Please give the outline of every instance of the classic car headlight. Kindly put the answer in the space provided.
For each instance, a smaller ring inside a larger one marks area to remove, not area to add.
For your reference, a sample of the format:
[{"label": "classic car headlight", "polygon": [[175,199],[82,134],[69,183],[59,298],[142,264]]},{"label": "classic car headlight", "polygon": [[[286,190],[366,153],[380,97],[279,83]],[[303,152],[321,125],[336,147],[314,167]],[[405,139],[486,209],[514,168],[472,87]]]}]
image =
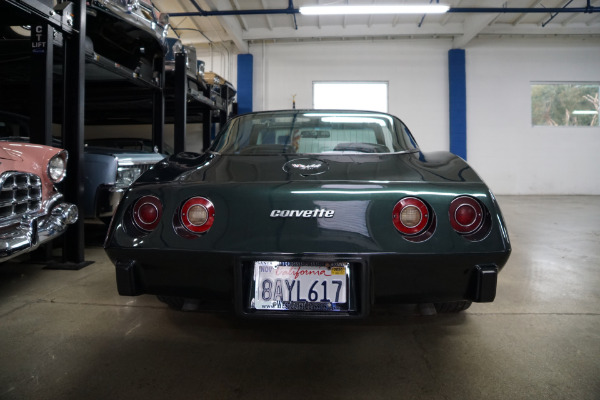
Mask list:
[{"label": "classic car headlight", "polygon": [[67,160],[66,162],[67,155],[66,151],[62,151],[51,158],[48,164],[48,168],[47,172],[50,179],[55,183],[59,183],[65,178],[66,174],[66,166]]},{"label": "classic car headlight", "polygon": [[141,169],[133,166],[119,166],[117,170],[117,176],[115,184],[118,188],[126,188],[130,186],[141,174]]}]

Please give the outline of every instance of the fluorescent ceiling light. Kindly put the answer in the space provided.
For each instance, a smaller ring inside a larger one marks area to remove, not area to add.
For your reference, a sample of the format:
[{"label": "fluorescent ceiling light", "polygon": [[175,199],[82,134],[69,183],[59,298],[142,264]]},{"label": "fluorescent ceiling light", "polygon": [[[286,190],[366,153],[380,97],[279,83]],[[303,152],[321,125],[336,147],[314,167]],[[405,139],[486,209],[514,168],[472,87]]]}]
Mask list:
[{"label": "fluorescent ceiling light", "polygon": [[432,4],[430,5],[383,5],[327,6],[310,6],[300,7],[300,13],[304,15],[347,15],[370,14],[443,14],[449,10],[449,6],[445,5]]}]

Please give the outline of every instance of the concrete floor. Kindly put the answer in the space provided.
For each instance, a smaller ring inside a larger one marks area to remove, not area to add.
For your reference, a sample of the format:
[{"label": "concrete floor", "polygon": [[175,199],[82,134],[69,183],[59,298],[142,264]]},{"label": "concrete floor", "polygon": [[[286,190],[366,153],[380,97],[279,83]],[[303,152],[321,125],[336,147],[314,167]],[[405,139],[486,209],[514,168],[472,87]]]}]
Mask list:
[{"label": "concrete floor", "polygon": [[275,399],[282,398],[373,399],[600,399],[600,197],[505,197],[499,197],[513,242],[513,255],[500,275],[497,300],[490,304],[475,304],[465,313],[454,315],[420,316],[410,306],[376,310],[367,320],[317,323],[304,322],[240,321],[231,315],[172,311],[151,296],[119,297],[116,292],[113,268],[97,242],[86,251],[86,258],[96,263],[80,271],[46,270],[43,266],[11,261],[0,265],[0,399]]}]

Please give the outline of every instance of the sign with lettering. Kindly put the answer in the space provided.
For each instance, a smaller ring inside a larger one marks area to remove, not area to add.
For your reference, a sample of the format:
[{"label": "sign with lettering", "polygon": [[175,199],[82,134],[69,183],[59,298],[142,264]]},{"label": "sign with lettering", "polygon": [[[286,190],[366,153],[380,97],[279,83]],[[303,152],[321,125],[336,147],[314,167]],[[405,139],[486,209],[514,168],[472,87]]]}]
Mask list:
[{"label": "sign with lettering", "polygon": [[32,33],[31,37],[32,51],[34,53],[45,53],[48,45],[47,40],[47,27],[42,25],[38,25],[36,26],[32,26]]}]

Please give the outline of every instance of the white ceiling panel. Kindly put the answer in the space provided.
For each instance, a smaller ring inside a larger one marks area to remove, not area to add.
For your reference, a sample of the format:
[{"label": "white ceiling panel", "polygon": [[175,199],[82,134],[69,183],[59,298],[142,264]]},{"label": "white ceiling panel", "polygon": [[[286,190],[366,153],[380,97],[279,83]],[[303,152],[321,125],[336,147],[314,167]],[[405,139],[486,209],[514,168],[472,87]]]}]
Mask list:
[{"label": "white ceiling panel", "polygon": [[[241,51],[246,51],[249,42],[272,41],[304,41],[315,40],[421,38],[452,38],[455,47],[466,47],[476,37],[488,36],[493,37],[516,35],[523,36],[580,36],[600,37],[600,0],[458,0],[438,1],[451,7],[450,13],[422,15],[305,16],[293,11],[308,5],[423,4],[438,3],[435,0],[231,0],[154,0],[154,4],[163,12],[171,14],[171,25],[185,43],[213,43],[232,42]],[[227,11],[235,15],[210,15]],[[182,13],[194,13],[194,15],[176,16]]]}]

